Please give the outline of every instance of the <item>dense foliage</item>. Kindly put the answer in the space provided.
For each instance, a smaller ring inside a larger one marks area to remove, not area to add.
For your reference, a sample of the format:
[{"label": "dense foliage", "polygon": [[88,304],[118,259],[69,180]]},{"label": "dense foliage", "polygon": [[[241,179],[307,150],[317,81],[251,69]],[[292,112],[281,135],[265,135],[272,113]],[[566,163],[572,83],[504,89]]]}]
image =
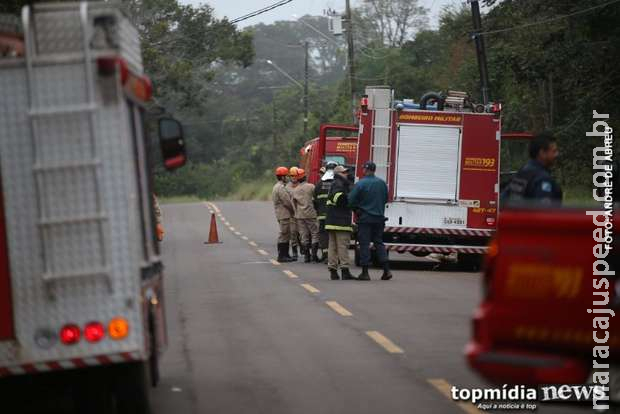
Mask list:
[{"label": "dense foliage", "polygon": [[[196,194],[206,197],[225,195],[243,183],[267,178],[275,165],[297,163],[299,149],[306,140],[316,136],[321,122],[351,122],[351,113],[344,38],[329,34],[325,17],[304,16],[297,20],[255,25],[241,32],[226,20],[216,20],[210,7],[181,6],[177,0],[132,0],[125,3],[142,33],[145,65],[156,86],[156,106],[179,117],[185,125],[191,165],[171,175],[157,169],[157,190],[164,195]],[[620,3],[603,0],[580,2],[569,0],[485,0],[483,21],[491,82],[491,98],[504,104],[503,130],[530,131],[551,130],[559,137],[562,155],[556,173],[569,193],[589,188],[592,147],[600,142],[584,135],[592,126],[592,110],[609,114],[614,129],[620,128]],[[360,94],[368,84],[392,85],[398,98],[416,98],[430,90],[464,90],[479,100],[479,77],[472,35],[472,19],[467,5],[444,8],[437,29],[429,29],[427,13],[419,1],[362,0],[354,11],[354,34],[356,54],[356,89]],[[270,60],[299,82],[304,80],[304,52],[302,42],[309,43],[309,133],[303,136],[303,90],[266,61]],[[1,11],[16,11],[22,0],[3,1]]]}]

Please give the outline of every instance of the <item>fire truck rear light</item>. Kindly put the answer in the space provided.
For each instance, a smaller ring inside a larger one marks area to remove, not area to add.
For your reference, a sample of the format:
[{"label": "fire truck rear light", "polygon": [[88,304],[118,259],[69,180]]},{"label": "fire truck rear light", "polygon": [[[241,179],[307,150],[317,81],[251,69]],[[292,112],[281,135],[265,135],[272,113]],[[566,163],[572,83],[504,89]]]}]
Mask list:
[{"label": "fire truck rear light", "polygon": [[124,84],[127,80],[129,76],[129,70],[126,62],[122,59],[115,56],[111,56],[107,57],[101,57],[97,59],[98,71],[101,76],[109,76],[114,75],[118,66],[120,73],[121,83]]},{"label": "fire truck rear light", "polygon": [[487,225],[492,226],[494,226],[496,222],[496,218],[494,217],[487,217],[486,220]]},{"label": "fire truck rear light", "polygon": [[76,344],[80,340],[81,332],[79,326],[72,324],[70,324],[63,327],[60,332],[60,339],[63,344],[68,345]]},{"label": "fire truck rear light", "polygon": [[55,345],[58,340],[57,333],[49,329],[45,329],[40,329],[36,332],[35,337],[35,342],[40,348],[47,349],[51,349]]},{"label": "fire truck rear light", "polygon": [[108,326],[108,330],[109,336],[113,339],[118,340],[123,339],[128,336],[129,330],[129,325],[127,321],[123,318],[115,318],[110,321]]},{"label": "fire truck rear light", "polygon": [[101,323],[97,322],[92,322],[87,324],[84,330],[84,336],[87,341],[92,343],[101,341],[105,335],[105,328]]}]

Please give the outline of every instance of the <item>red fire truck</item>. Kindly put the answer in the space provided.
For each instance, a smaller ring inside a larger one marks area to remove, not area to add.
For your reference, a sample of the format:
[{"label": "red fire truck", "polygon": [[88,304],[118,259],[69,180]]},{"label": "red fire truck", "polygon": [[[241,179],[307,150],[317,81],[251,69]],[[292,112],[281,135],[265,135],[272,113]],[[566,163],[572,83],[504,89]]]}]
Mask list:
[{"label": "red fire truck", "polygon": [[[320,169],[323,164],[329,161],[333,161],[341,165],[345,165],[351,168],[355,167],[357,155],[357,135],[352,137],[330,136],[325,138],[326,147],[324,151],[324,156],[320,156],[319,146],[320,138],[318,137],[306,142],[300,152],[300,165],[306,172],[309,183],[316,184],[320,177]],[[328,129],[344,131],[357,132],[357,126],[345,125],[330,125]],[[328,130],[324,129],[325,133]]]},{"label": "red fire truck", "polygon": [[[386,87],[368,87],[362,102],[359,127],[356,166],[356,177],[361,178],[363,164],[370,159],[377,164],[376,175],[388,182],[389,196],[386,212],[385,240],[388,251],[424,256],[430,253],[458,253],[460,262],[477,263],[495,229],[498,210],[500,141],[501,135],[500,104],[472,105],[465,93],[451,92],[445,97],[434,94],[423,97],[418,105],[395,104],[393,91]],[[326,135],[320,134],[319,153],[327,146]]]},{"label": "red fire truck", "polygon": [[[67,371],[97,374],[85,376],[88,395],[97,396],[95,405],[112,404],[118,413],[148,413],[148,388],[158,382],[158,357],[167,344],[163,302],[163,272],[156,235],[147,136],[145,132],[145,106],[151,94],[151,84],[143,72],[138,32],[124,15],[110,3],[74,3],[44,4],[24,8],[22,15],[23,46],[4,43],[4,48],[14,50],[0,59],[0,173],[0,381],[8,381],[8,377]],[[159,119],[162,155],[167,169],[175,169],[185,163],[182,128],[173,118]],[[86,406],[77,411],[88,412],[103,408]]]}]

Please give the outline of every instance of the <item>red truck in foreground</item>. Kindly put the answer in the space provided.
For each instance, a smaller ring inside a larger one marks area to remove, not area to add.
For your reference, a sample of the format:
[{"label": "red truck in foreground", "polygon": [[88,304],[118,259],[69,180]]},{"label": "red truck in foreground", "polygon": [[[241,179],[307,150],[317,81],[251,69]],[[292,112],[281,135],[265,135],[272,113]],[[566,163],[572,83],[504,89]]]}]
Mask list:
[{"label": "red truck in foreground", "polygon": [[[617,281],[614,270],[618,268],[619,256],[617,243],[610,250],[605,247],[613,237],[612,231],[605,233],[605,227],[597,225],[595,221],[604,222],[604,215],[595,215],[583,209],[550,210],[540,209],[508,209],[500,213],[497,233],[489,248],[483,280],[483,299],[473,318],[473,337],[466,349],[467,360],[472,368],[492,382],[502,384],[584,384],[592,381],[594,372],[609,372],[611,401],[618,392],[620,336],[620,326],[613,316],[620,311]],[[619,222],[617,213],[610,223]]]}]

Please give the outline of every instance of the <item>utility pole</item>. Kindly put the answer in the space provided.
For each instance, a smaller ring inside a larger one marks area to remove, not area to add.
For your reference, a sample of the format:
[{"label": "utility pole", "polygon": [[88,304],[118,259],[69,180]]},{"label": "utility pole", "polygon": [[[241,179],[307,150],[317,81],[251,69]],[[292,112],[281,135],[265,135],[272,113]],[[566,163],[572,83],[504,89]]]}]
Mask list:
[{"label": "utility pole", "polygon": [[351,13],[350,0],[346,0],[346,11],[345,11],[347,23],[347,32],[348,54],[349,78],[350,86],[351,100],[352,106],[351,111],[353,122],[354,124],[356,122],[355,115],[356,104],[355,93],[355,78],[354,57],[353,26]]},{"label": "utility pole", "polygon": [[487,63],[485,44],[483,35],[481,34],[482,30],[479,2],[478,0],[469,0],[471,6],[474,30],[473,37],[475,43],[480,76],[482,99],[484,105],[488,104],[490,99],[489,81]]},{"label": "utility pole", "polygon": [[309,110],[308,93],[309,69],[309,42],[305,40],[304,45],[305,56],[304,75],[304,135],[304,139],[307,139]]}]

